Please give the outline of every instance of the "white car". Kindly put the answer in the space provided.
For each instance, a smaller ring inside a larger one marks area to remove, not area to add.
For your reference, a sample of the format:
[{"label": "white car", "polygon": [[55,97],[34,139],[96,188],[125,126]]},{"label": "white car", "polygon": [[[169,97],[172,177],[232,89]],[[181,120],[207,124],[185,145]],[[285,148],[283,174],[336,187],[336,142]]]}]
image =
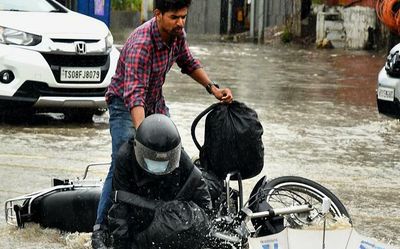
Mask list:
[{"label": "white car", "polygon": [[393,117],[400,118],[400,60],[400,44],[398,44],[390,50],[385,66],[381,70],[378,75],[377,94],[377,104],[379,112]]},{"label": "white car", "polygon": [[81,120],[91,120],[93,114],[104,112],[106,107],[104,95],[114,73],[119,55],[118,51],[113,45],[113,38],[108,28],[103,22],[91,17],[71,11],[53,0],[0,0],[0,112],[16,112],[16,110],[56,112],[64,113],[68,117]]}]

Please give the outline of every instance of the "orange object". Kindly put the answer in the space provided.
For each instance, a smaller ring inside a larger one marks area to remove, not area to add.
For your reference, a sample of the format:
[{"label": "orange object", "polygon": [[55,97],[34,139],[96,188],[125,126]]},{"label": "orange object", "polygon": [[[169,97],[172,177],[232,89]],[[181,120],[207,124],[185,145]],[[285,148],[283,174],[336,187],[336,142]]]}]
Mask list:
[{"label": "orange object", "polygon": [[239,22],[243,22],[244,18],[243,15],[243,11],[241,8],[237,10],[237,21]]},{"label": "orange object", "polygon": [[329,6],[334,6],[338,4],[338,0],[325,0],[325,4]]},{"label": "orange object", "polygon": [[338,5],[347,7],[352,6],[363,6],[368,7],[375,8],[377,0],[324,0],[324,3],[329,6],[334,6]]},{"label": "orange object", "polygon": [[368,7],[375,8],[375,7],[377,0],[338,0],[339,5],[346,6],[363,6]]},{"label": "orange object", "polygon": [[400,34],[400,1],[398,0],[378,0],[376,4],[376,12],[378,17],[380,21],[388,27],[393,33]]}]

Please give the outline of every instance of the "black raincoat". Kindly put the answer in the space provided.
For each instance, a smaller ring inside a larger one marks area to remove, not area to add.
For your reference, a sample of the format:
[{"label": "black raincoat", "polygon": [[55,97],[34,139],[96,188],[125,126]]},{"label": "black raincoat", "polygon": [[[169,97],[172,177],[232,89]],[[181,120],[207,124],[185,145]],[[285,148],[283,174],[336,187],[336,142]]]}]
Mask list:
[{"label": "black raincoat", "polygon": [[[157,248],[189,248],[193,248],[197,241],[191,241],[186,238],[180,238],[180,235],[189,235],[196,232],[193,239],[201,241],[201,233],[205,235],[208,228],[208,220],[204,211],[211,210],[211,198],[206,184],[201,175],[200,171],[195,167],[186,153],[182,150],[179,167],[167,176],[153,176],[142,170],[135,158],[133,144],[133,139],[122,145],[117,155],[116,166],[113,178],[113,205],[109,212],[109,223],[114,249],[127,248],[136,248],[149,248],[153,246]],[[129,200],[137,201],[142,198],[139,206],[130,204]],[[150,203],[156,209],[143,207],[146,206],[144,202]],[[122,200],[122,192],[126,200]],[[183,242],[188,244],[181,246]]]}]

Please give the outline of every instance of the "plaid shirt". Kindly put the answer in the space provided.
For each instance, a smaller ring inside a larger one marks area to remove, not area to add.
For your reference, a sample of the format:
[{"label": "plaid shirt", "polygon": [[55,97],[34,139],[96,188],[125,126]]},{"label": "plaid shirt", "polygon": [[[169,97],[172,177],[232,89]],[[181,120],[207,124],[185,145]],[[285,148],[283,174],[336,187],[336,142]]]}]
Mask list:
[{"label": "plaid shirt", "polygon": [[162,41],[155,17],[136,29],[130,36],[121,51],[117,66],[115,75],[114,75],[106,93],[106,101],[109,102],[112,97],[118,97],[124,100],[125,105],[131,110],[134,106],[144,106],[146,116],[155,113],[170,115],[162,93],[162,88],[167,73],[176,61],[182,72],[183,73],[190,74],[195,70],[201,67],[200,62],[193,58],[186,41],[185,34],[181,37],[176,37],[175,40],[168,45]]}]

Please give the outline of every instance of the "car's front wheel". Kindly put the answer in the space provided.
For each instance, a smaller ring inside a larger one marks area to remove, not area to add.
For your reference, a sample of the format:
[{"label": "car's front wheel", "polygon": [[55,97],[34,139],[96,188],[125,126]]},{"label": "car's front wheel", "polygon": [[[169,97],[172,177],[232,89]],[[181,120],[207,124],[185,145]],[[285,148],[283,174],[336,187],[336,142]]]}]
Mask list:
[{"label": "car's front wheel", "polygon": [[381,100],[377,98],[377,102],[378,112],[387,115],[392,116],[398,118],[400,117],[400,107],[394,102],[387,101]]},{"label": "car's front wheel", "polygon": [[93,115],[98,112],[97,111],[97,110],[76,109],[75,109],[71,109],[73,110],[64,111],[64,120],[71,122],[81,122],[88,123],[93,122]]},{"label": "car's front wheel", "polygon": [[33,109],[28,108],[24,109],[25,108],[21,109],[15,108],[17,109],[4,110],[0,110],[0,122],[13,123],[20,123],[29,122],[32,118],[34,116],[35,112]]}]

